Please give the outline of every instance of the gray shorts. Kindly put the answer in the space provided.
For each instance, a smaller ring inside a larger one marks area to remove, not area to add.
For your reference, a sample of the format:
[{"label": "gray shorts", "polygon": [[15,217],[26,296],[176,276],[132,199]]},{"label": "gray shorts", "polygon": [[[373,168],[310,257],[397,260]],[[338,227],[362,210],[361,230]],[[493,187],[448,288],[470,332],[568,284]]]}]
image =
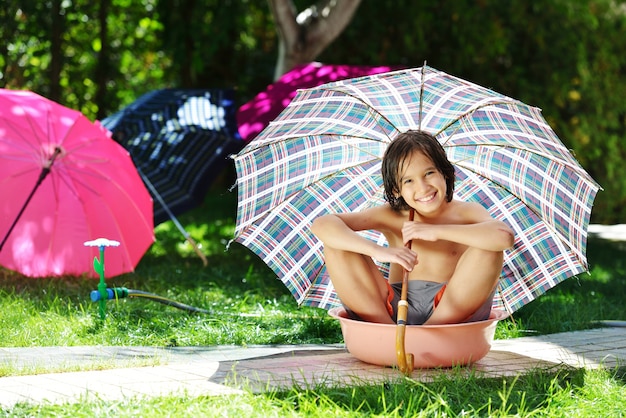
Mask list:
[{"label": "gray shorts", "polygon": [[[407,296],[408,307],[407,320],[407,325],[421,325],[428,320],[434,311],[437,294],[441,292],[441,296],[445,290],[444,287],[447,283],[442,283],[418,280],[410,280],[408,283]],[[473,322],[488,319],[490,314],[495,290],[480,307],[468,318],[461,322]],[[397,323],[397,307],[401,297],[402,283],[392,283],[390,286],[394,294],[392,300],[390,301],[393,312],[392,319]],[[346,310],[352,319],[360,319],[358,315],[346,308]]]}]

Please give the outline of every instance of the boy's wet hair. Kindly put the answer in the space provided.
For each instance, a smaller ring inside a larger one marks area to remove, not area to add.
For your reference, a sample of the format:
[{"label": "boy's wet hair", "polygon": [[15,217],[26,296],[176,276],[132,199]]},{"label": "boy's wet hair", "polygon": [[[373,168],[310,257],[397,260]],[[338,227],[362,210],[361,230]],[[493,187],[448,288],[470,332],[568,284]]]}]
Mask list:
[{"label": "boy's wet hair", "polygon": [[410,130],[400,134],[389,145],[384,154],[382,164],[382,174],[385,193],[385,198],[390,204],[392,209],[396,211],[408,210],[409,206],[400,195],[400,186],[399,182],[400,170],[408,158],[416,151],[422,152],[426,156],[434,163],[436,169],[441,172],[444,177],[446,184],[446,199],[449,203],[453,197],[455,181],[455,169],[448,159],[444,149],[437,139],[431,135],[425,132],[417,130]]}]

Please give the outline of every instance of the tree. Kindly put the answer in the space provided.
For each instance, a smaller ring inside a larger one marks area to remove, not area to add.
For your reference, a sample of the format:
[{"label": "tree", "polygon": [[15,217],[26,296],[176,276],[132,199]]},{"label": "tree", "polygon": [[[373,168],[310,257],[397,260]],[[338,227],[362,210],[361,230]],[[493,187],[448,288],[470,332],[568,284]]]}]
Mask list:
[{"label": "tree", "polygon": [[360,6],[361,0],[322,0],[298,13],[292,0],[268,0],[274,19],[279,39],[278,58],[275,68],[274,79],[276,80],[282,75],[297,65],[313,61],[323,52],[325,48],[337,38],[350,22],[356,10]]},{"label": "tree", "polygon": [[110,115],[149,90],[167,87],[236,88],[236,101],[242,105],[292,66],[314,60],[351,65],[398,65],[415,68],[426,62],[431,66],[542,108],[548,122],[605,191],[597,195],[592,216],[594,222],[613,223],[626,220],[626,181],[622,168],[626,155],[623,140],[626,135],[626,59],[622,52],[626,47],[626,0],[545,0],[504,2],[500,0],[371,0],[97,0],[5,0],[0,11],[0,87],[29,89],[85,113],[91,119]]}]

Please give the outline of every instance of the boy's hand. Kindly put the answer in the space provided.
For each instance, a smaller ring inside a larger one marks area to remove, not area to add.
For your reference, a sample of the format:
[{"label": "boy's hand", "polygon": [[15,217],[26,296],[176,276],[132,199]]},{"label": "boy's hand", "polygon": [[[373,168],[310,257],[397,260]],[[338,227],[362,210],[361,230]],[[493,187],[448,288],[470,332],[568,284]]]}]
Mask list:
[{"label": "boy's hand", "polygon": [[418,258],[417,253],[405,247],[399,248],[383,247],[381,245],[373,256],[374,259],[380,262],[387,262],[400,264],[406,271],[412,271],[414,267],[418,262]]},{"label": "boy's hand", "polygon": [[403,224],[402,233],[403,237],[403,241],[405,245],[411,240],[416,239],[426,241],[437,241],[438,239],[436,232],[437,225],[425,224],[426,223],[408,221]]}]

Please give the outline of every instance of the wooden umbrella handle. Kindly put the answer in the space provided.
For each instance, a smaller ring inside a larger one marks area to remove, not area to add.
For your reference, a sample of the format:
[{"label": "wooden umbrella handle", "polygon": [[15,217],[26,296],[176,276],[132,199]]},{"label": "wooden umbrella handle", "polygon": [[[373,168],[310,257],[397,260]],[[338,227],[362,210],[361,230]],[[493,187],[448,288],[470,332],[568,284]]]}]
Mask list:
[{"label": "wooden umbrella handle", "polygon": [[[405,269],[403,276],[401,294],[400,300],[398,304],[396,336],[396,343],[397,361],[399,369],[404,375],[408,376],[412,373],[414,365],[414,357],[412,353],[405,353],[405,341],[406,323],[408,312],[408,304],[407,300],[408,288],[408,281],[409,271]],[[409,214],[409,221],[414,221],[414,211],[411,207]],[[413,241],[409,240],[405,246],[410,249]]]}]

